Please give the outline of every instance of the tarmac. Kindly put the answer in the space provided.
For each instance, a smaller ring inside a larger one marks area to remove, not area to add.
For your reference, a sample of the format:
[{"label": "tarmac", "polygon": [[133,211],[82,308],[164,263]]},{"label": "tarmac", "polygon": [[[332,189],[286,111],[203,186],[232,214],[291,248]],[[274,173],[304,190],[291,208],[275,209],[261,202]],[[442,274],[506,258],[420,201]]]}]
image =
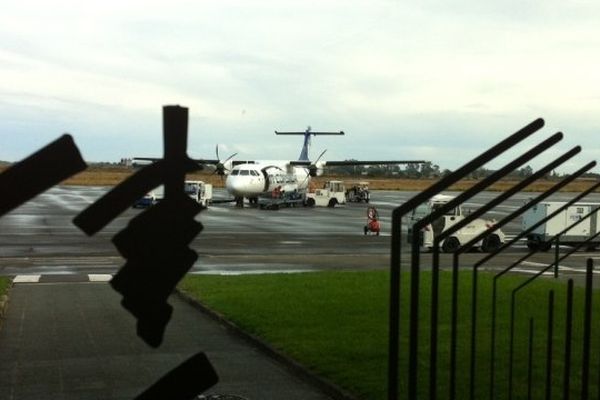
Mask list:
[{"label": "tarmac", "polygon": [[[87,238],[71,224],[71,218],[106,192],[106,188],[56,187],[0,219],[0,275],[26,277],[35,283],[17,283],[12,288],[0,329],[0,399],[133,399],[167,373],[195,354],[205,352],[220,378],[220,382],[205,393],[206,400],[228,399],[318,399],[345,398],[343,394],[276,352],[177,296],[169,298],[175,312],[167,328],[163,345],[157,349],[150,348],[136,336],[134,318],[120,306],[120,296],[105,282],[90,282],[91,276],[109,276],[118,270],[123,262],[110,239],[141,211],[130,208],[99,234]],[[304,208],[273,211],[225,206],[213,207],[199,214],[205,230],[189,246],[199,253],[199,260],[189,273],[234,274],[353,269],[389,269],[391,209],[415,193],[395,192],[377,192],[370,204],[379,207],[382,225],[382,236],[363,236],[366,204],[352,204],[337,208]],[[580,253],[572,256],[562,268],[561,276],[572,275],[580,279],[587,257],[599,258],[597,254]],[[554,259],[550,252],[533,257],[522,269],[522,273],[535,273]],[[524,245],[496,258],[491,270],[507,265],[526,252]],[[529,194],[523,193],[518,198],[499,208],[489,217],[498,219],[515,210]],[[468,206],[476,208],[497,194],[483,193]],[[471,265],[482,256],[476,252],[463,255],[465,265]],[[521,229],[518,221],[507,227],[507,233],[513,235]],[[403,249],[403,263],[407,262],[410,248]],[[425,253],[422,264],[426,266],[429,255]]]},{"label": "tarmac", "polygon": [[168,301],[175,308],[162,344],[157,350],[148,346],[135,334],[135,319],[120,306],[120,296],[105,282],[89,282],[85,276],[52,277],[35,283],[18,283],[11,287],[9,301],[0,331],[0,399],[22,400],[35,399],[132,399],[197,352],[204,352],[219,376],[219,382],[198,399],[299,400],[321,400],[347,397],[341,392],[314,377],[292,361],[280,356],[273,350],[236,331],[234,327],[216,319],[176,293]]}]

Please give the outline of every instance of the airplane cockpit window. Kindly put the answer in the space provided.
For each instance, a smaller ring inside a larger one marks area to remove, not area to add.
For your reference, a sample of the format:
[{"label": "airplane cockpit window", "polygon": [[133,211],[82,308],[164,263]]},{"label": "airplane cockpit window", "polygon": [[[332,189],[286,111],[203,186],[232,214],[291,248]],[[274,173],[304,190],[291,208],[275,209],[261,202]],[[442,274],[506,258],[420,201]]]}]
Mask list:
[{"label": "airplane cockpit window", "polygon": [[231,175],[236,176],[239,174],[239,170],[232,170]]},{"label": "airplane cockpit window", "polygon": [[248,170],[241,170],[240,173],[240,175],[245,176],[246,176],[250,175],[250,171]]},{"label": "airplane cockpit window", "polygon": [[255,176],[259,176],[258,172],[254,170],[250,170],[251,175]]}]

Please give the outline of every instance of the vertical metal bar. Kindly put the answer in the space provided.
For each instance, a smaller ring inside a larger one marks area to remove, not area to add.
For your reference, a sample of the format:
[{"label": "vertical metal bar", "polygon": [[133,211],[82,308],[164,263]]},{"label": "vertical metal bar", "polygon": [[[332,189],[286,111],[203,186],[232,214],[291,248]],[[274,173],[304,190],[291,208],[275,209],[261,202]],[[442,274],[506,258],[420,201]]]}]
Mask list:
[{"label": "vertical metal bar", "polygon": [[490,381],[489,390],[490,388],[489,396],[490,400],[493,400],[495,396],[495,358],[496,328],[497,290],[497,277],[493,277],[492,299],[491,322],[490,356]]},{"label": "vertical metal bar", "polygon": [[566,308],[565,329],[565,339],[564,362],[563,392],[562,400],[569,400],[570,396],[570,386],[571,364],[571,347],[572,333],[572,320],[573,316],[572,312],[573,304],[573,280],[569,278],[567,290]]},{"label": "vertical metal bar", "polygon": [[470,399],[473,400],[475,399],[474,393],[476,369],[475,367],[476,365],[476,327],[477,323],[476,319],[477,313],[477,273],[477,269],[473,269],[472,281],[471,324],[471,332],[470,355],[470,378],[469,387]]},{"label": "vertical metal bar", "polygon": [[511,296],[510,317],[510,331],[509,354],[508,377],[508,399],[512,400],[513,380],[513,372],[514,350],[514,342],[515,320],[515,292],[513,291]]},{"label": "vertical metal bar", "polygon": [[553,340],[554,300],[554,292],[552,289],[549,293],[548,304],[547,332],[546,355],[546,378],[545,382],[546,386],[545,391],[545,400],[551,400],[552,386],[552,370],[553,348]]},{"label": "vertical metal bar", "polygon": [[453,257],[452,275],[451,316],[451,329],[450,352],[450,365],[449,400],[455,400],[456,396],[456,367],[457,361],[456,357],[457,337],[457,323],[458,301],[458,254],[454,252]]},{"label": "vertical metal bar", "polygon": [[432,264],[431,310],[430,331],[430,364],[429,395],[431,400],[435,400],[437,397],[437,342],[439,306],[439,241],[434,237]]},{"label": "vertical metal bar", "polygon": [[399,330],[400,308],[400,295],[401,273],[400,261],[401,238],[401,214],[395,209],[392,213],[392,235],[390,267],[390,294],[389,317],[388,367],[388,400],[398,400],[398,376],[399,370],[398,366],[399,350]]},{"label": "vertical metal bar", "polygon": [[528,361],[527,387],[527,400],[531,400],[532,396],[532,385],[533,363],[533,348],[534,326],[534,321],[531,317],[529,321],[529,326]]},{"label": "vertical metal bar", "polygon": [[409,320],[409,347],[408,380],[408,399],[418,399],[418,390],[417,386],[418,380],[418,350],[419,328],[419,298],[420,276],[419,260],[420,254],[418,241],[413,241],[412,246],[411,269],[410,309]]},{"label": "vertical metal bar", "polygon": [[589,381],[591,333],[592,300],[593,278],[593,259],[588,258],[586,268],[586,275],[584,315],[583,349],[582,358],[581,398],[583,400],[587,400],[589,396]]},{"label": "vertical metal bar", "polygon": [[557,235],[555,241],[555,259],[554,276],[555,280],[559,275],[559,257],[560,239],[560,235]]}]

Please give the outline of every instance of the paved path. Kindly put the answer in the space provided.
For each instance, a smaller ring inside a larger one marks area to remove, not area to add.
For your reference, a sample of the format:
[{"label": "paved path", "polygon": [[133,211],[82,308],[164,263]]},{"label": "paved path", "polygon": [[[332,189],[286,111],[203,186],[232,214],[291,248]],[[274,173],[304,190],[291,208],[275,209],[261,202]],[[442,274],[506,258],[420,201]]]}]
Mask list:
[{"label": "paved path", "polygon": [[207,393],[235,395],[254,400],[321,400],[329,398],[273,360],[176,296],[172,296],[168,302],[174,307],[173,318],[168,326],[162,346],[156,350],[146,346],[135,334],[134,319],[119,305],[120,297],[107,283],[90,282],[88,276],[82,276],[79,282],[70,276],[70,282],[40,279],[38,283],[17,283],[11,290],[7,314],[0,330],[0,399],[24,400],[29,399],[132,399],[165,374],[193,355],[201,351],[206,353],[220,377],[220,382]]}]

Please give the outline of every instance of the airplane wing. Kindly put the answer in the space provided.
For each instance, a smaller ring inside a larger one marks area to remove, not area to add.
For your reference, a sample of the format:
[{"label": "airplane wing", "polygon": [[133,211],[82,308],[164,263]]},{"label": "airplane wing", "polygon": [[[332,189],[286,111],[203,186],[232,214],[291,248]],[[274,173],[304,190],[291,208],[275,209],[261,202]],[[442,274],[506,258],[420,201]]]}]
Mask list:
[{"label": "airplane wing", "polygon": [[[216,173],[220,175],[226,174],[229,169],[228,165],[233,166],[246,163],[254,163],[254,161],[249,161],[229,160],[238,153],[236,153],[224,161],[217,159],[191,159],[191,161],[195,163],[202,169],[206,166],[210,166],[215,168]],[[156,162],[162,160],[161,158],[147,157],[134,157],[133,159],[134,161],[152,162],[150,163]]]},{"label": "airplane wing", "polygon": [[350,160],[344,161],[324,161],[324,166],[334,166],[357,165],[386,165],[409,164],[421,164],[427,162],[423,160],[372,160],[368,161]]},{"label": "airplane wing", "polygon": [[304,135],[308,133],[310,133],[310,135],[345,135],[344,131],[334,132],[317,132],[309,130],[302,132],[288,132],[276,131],[274,132],[278,135]]},{"label": "airplane wing", "polygon": [[[199,164],[211,165],[215,165],[219,163],[220,161],[221,160],[211,159],[193,159],[191,160]],[[134,157],[133,160],[144,161],[156,162],[162,160],[162,158],[146,157]]]},{"label": "airplane wing", "polygon": [[[324,161],[318,162],[320,166],[348,166],[357,165],[355,166],[364,165],[388,165],[411,164],[421,164],[427,162],[424,160],[370,160],[366,161],[358,160],[346,160],[342,161]],[[221,165],[221,161],[217,159],[192,159],[192,161],[200,165],[208,165],[217,166]],[[291,160],[287,162],[292,166],[304,166],[308,167],[314,164],[314,161],[295,160]],[[257,162],[253,160],[231,160],[232,166],[243,164],[254,164]],[[161,158],[143,157],[134,157],[133,160],[142,161],[156,162],[161,160]]]},{"label": "airplane wing", "polygon": [[[423,160],[372,160],[368,161],[352,160],[345,160],[343,161],[323,161],[319,163],[323,166],[341,166],[364,165],[387,165],[410,164],[421,164],[427,162]],[[310,161],[290,161],[290,165],[297,166],[309,166],[314,163]]]}]

